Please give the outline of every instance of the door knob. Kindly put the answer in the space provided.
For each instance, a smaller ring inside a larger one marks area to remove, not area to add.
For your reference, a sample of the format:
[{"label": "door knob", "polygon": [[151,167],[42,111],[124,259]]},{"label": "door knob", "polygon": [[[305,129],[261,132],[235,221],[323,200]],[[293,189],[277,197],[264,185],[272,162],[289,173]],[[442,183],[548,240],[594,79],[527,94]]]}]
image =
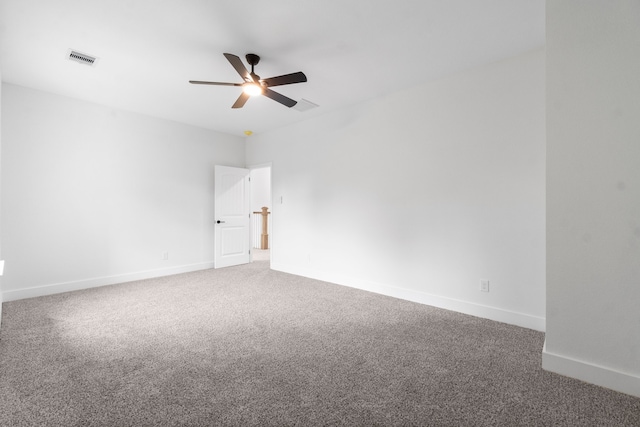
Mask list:
[{"label": "door knob", "polygon": [[225,221],[216,220],[218,221],[216,221],[219,225],[221,223],[225,223]]}]

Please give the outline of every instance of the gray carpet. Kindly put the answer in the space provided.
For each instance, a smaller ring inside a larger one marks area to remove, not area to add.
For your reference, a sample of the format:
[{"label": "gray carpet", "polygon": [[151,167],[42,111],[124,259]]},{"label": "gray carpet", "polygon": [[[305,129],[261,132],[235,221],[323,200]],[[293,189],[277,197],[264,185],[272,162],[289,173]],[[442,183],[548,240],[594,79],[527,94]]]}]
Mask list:
[{"label": "gray carpet", "polygon": [[247,265],[192,273],[5,303],[0,341],[0,426],[305,426],[328,425],[373,426],[529,426],[640,426],[640,400],[540,370],[543,333],[269,270],[265,259]]}]

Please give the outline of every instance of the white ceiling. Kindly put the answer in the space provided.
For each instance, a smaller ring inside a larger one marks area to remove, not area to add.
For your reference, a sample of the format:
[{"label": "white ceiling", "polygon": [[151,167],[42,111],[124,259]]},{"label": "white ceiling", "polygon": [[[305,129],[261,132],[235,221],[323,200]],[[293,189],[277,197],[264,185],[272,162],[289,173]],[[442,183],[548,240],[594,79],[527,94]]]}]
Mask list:
[{"label": "white ceiling", "polygon": [[[478,65],[492,62],[543,46],[545,42],[545,0],[123,0],[0,0],[0,61],[3,81],[237,135],[248,129],[258,133],[431,80]],[[244,59],[245,53],[256,53],[262,58],[255,71],[263,78],[302,71],[308,76],[308,83],[276,87],[276,91],[296,100],[305,99],[321,106],[305,112],[290,109],[264,97],[250,99],[243,109],[230,109],[240,93],[239,87],[190,85],[187,80],[241,82],[240,77],[223,56],[224,52],[234,53]],[[99,57],[98,66],[90,67],[67,60],[68,48]]]}]

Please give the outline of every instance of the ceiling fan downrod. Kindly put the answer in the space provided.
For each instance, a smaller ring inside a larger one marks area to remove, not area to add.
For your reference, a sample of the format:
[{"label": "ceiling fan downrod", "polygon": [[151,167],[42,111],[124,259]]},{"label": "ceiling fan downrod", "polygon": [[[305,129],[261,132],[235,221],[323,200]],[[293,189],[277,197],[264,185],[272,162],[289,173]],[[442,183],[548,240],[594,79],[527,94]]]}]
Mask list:
[{"label": "ceiling fan downrod", "polygon": [[260,60],[259,56],[255,54],[249,53],[250,54],[246,54],[245,58],[246,58],[248,64],[251,65],[251,75],[254,80],[254,82],[259,83],[259,76],[256,75],[254,71],[254,66],[258,64]]}]

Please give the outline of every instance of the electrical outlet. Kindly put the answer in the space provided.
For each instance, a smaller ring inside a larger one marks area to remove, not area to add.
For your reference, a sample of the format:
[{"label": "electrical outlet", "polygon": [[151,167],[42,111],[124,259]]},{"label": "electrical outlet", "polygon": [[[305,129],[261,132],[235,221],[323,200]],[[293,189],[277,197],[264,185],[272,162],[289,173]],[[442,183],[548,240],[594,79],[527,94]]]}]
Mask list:
[{"label": "electrical outlet", "polygon": [[162,260],[168,260],[169,258],[169,253],[165,251],[166,252],[163,252],[162,256]]},{"label": "electrical outlet", "polygon": [[489,280],[481,280],[480,283],[480,291],[483,292],[489,292]]}]

